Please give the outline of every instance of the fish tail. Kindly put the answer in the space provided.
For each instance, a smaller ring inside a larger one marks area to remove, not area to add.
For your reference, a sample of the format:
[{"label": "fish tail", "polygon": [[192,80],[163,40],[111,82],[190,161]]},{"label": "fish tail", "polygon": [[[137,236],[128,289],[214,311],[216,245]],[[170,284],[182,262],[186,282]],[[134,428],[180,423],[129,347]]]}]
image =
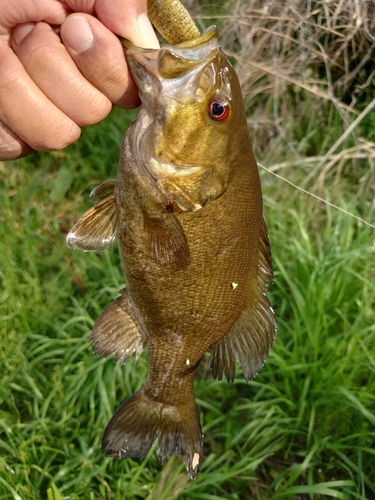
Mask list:
[{"label": "fish tail", "polygon": [[157,457],[160,462],[173,455],[177,455],[184,460],[187,471],[191,479],[195,479],[199,472],[203,454],[202,434],[197,407],[193,396],[186,403],[175,406],[159,402],[148,396],[144,387],[126,400],[117,410],[108,424],[105,431],[102,444],[102,449],[109,456],[120,458],[139,457],[145,457],[150,450],[156,438],[158,438]]}]

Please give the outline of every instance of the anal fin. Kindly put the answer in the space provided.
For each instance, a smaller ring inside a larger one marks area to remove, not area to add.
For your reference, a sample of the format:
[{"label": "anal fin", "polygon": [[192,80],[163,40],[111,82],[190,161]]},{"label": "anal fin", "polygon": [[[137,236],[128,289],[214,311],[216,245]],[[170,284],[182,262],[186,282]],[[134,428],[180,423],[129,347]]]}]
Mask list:
[{"label": "anal fin", "polygon": [[259,256],[256,296],[252,304],[245,306],[232,328],[221,340],[211,347],[211,353],[210,362],[214,378],[221,380],[225,376],[228,381],[234,381],[237,361],[241,363],[246,381],[248,381],[256,375],[262,367],[268,355],[276,336],[276,318],[265,293],[268,291],[267,284],[273,277],[270,246],[268,241],[267,228],[264,220],[260,233]]},{"label": "anal fin", "polygon": [[272,309],[266,296],[264,296],[264,300],[260,300],[250,309],[244,309],[230,331],[218,342],[211,349],[211,356],[210,361],[214,379],[217,378],[221,381],[224,375],[230,383],[234,380],[236,371],[236,362],[239,361],[242,365],[244,377],[248,381],[254,377],[262,367],[268,355],[274,341],[276,334],[276,321]]},{"label": "anal fin", "polygon": [[130,303],[127,289],[121,290],[121,296],[110,303],[99,317],[95,324],[90,336],[91,344],[95,353],[104,357],[114,354],[114,361],[121,360],[124,364],[135,351],[135,361],[137,361],[144,348],[145,338],[136,322],[132,313],[132,307]]}]

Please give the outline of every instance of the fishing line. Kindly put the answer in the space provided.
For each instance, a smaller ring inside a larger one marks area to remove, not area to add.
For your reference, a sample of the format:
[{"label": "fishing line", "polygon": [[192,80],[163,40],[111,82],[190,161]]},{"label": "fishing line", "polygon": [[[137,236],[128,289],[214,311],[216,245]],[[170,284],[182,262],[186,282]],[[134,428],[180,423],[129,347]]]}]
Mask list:
[{"label": "fishing line", "polygon": [[259,163],[257,165],[269,173],[282,180],[290,185],[296,189],[316,199],[333,208],[334,208],[343,213],[374,229],[375,229],[375,225],[372,224],[363,219],[344,209],[304,189],[296,185],[287,179],[277,174]]}]

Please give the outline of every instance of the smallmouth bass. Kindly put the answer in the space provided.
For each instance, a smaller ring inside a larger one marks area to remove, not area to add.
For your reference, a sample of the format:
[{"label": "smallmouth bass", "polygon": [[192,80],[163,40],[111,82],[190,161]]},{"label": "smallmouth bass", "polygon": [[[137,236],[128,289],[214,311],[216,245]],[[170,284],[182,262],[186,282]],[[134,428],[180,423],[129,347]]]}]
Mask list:
[{"label": "smallmouth bass", "polygon": [[120,255],[127,286],[99,317],[90,336],[96,354],[126,362],[134,352],[136,359],[146,349],[149,366],[148,377],[142,389],[129,397],[115,413],[106,428],[102,446],[107,455],[120,458],[145,457],[158,437],[157,457],[161,461],[174,454],[181,456],[191,479],[197,478],[203,456],[202,433],[193,390],[194,374],[207,349],[211,349],[211,365],[214,378],[234,380],[237,360],[241,363],[246,381],[254,377],[264,363],[275,337],[276,321],[265,293],[273,275],[267,229],[262,214],[262,196],[259,176],[249,137],[241,91],[236,73],[219,47],[217,30],[213,26],[200,37],[172,46],[164,45],[158,51],[128,47],[127,58],[142,101],[138,117],[125,133],[116,181],[105,181],[91,193],[96,205],[83,215],[67,236],[68,246],[89,251],[104,250],[118,234]]}]

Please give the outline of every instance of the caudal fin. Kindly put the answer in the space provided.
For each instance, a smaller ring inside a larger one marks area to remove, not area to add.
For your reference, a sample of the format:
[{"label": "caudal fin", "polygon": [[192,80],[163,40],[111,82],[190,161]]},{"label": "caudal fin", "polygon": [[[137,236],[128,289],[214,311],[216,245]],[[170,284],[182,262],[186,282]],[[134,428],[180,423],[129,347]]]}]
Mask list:
[{"label": "caudal fin", "polygon": [[199,472],[202,459],[202,436],[198,411],[193,397],[188,403],[177,406],[168,405],[157,402],[148,397],[143,388],[125,401],[115,413],[106,428],[103,439],[102,448],[108,456],[120,458],[139,457],[145,457],[150,450],[156,438],[158,438],[157,457],[160,462],[173,455],[177,455],[183,459],[188,473],[191,479],[195,479]]}]

